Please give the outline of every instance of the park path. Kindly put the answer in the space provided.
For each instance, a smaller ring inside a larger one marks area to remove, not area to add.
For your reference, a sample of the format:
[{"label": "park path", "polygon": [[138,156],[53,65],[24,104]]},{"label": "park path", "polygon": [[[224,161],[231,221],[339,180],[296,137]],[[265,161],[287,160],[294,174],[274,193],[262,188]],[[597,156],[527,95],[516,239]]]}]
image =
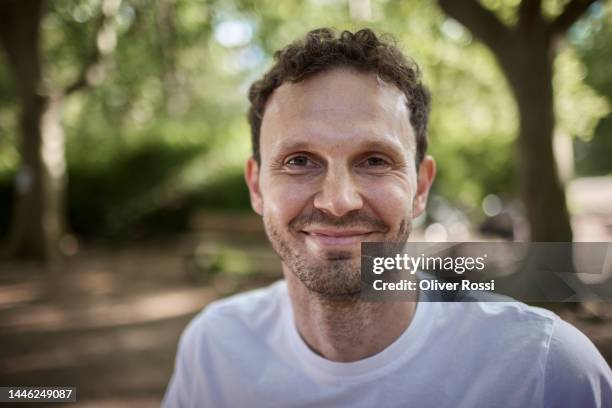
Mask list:
[{"label": "park path", "polygon": [[[186,325],[206,304],[219,297],[268,284],[280,277],[279,267],[265,273],[245,274],[243,268],[231,273],[207,274],[204,269],[194,268],[195,263],[209,262],[207,253],[233,247],[229,243],[222,246],[223,238],[211,233],[115,248],[93,246],[83,248],[55,271],[45,271],[33,264],[0,262],[0,385],[66,385],[77,386],[78,407],[154,407],[159,405],[172,371],[178,338]],[[274,254],[259,240],[247,236],[251,251],[268,254],[267,263],[274,261]],[[244,254],[235,250],[230,255]],[[238,245],[246,246],[243,239]]]}]

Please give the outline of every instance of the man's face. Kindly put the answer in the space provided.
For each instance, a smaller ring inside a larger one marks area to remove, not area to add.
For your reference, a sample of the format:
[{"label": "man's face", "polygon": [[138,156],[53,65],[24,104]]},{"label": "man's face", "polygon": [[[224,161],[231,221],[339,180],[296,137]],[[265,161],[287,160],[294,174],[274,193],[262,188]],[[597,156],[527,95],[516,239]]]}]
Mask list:
[{"label": "man's face", "polygon": [[295,274],[309,290],[327,297],[355,296],[360,291],[360,242],[366,241],[406,242],[411,229],[411,220],[423,211],[435,170],[433,160],[428,157],[422,162],[418,176],[415,164],[416,141],[404,95],[398,88],[380,80],[373,74],[365,74],[347,69],[335,69],[296,83],[285,83],[276,90],[268,102],[262,123],[260,141],[261,165],[251,159],[247,162],[246,177],[254,210],[262,215],[269,239],[282,260],[285,272]]}]

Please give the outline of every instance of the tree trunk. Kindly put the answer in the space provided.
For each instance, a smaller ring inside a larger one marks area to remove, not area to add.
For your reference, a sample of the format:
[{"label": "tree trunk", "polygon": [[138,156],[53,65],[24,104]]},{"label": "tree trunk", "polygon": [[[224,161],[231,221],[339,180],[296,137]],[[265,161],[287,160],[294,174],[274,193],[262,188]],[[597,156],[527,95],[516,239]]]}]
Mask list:
[{"label": "tree trunk", "polygon": [[595,0],[570,0],[559,15],[550,22],[542,15],[541,0],[523,0],[519,3],[517,24],[513,26],[504,25],[495,15],[476,0],[437,0],[444,12],[464,25],[492,51],[503,71],[515,98],[519,115],[518,158],[520,186],[530,228],[530,240],[535,241],[573,241],[569,214],[567,209],[564,189],[559,176],[553,148],[553,140],[555,124],[553,89],[553,63],[556,52],[556,44],[573,23],[586,11]]},{"label": "tree trunk", "polygon": [[499,56],[500,62],[516,100],[519,116],[518,153],[519,157],[519,176],[522,198],[525,205],[527,218],[530,226],[530,237],[532,241],[572,241],[572,233],[569,214],[567,210],[564,190],[559,176],[553,148],[553,138],[555,125],[553,84],[553,62],[555,54],[548,31],[542,25],[527,33],[516,35],[513,47]]},{"label": "tree trunk", "polygon": [[0,21],[0,38],[16,83],[21,108],[19,125],[21,162],[16,179],[15,192],[15,203],[10,245],[10,250],[13,255],[30,259],[53,260],[58,256],[58,242],[64,233],[65,227],[63,198],[65,190],[66,168],[64,154],[64,138],[60,122],[59,108],[61,103],[61,97],[54,97],[48,94],[43,82],[40,58],[40,27],[45,7],[43,0],[5,0],[0,5],[2,15]]}]

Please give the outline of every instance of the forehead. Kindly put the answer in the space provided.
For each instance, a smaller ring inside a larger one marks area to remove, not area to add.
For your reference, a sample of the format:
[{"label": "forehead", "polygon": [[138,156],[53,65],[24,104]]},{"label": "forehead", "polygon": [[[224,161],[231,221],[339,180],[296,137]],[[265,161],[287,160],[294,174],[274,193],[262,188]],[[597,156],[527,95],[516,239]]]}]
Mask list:
[{"label": "forehead", "polygon": [[414,152],[415,136],[410,121],[405,95],[395,86],[383,81],[374,74],[357,72],[351,69],[339,68],[324,73],[318,74],[296,83],[285,83],[275,90],[267,105],[262,124],[260,143],[263,157],[266,150],[282,144],[287,145],[287,139],[296,139],[316,145],[340,146],[345,144],[356,145],[360,142],[382,141],[395,144],[409,152]]}]

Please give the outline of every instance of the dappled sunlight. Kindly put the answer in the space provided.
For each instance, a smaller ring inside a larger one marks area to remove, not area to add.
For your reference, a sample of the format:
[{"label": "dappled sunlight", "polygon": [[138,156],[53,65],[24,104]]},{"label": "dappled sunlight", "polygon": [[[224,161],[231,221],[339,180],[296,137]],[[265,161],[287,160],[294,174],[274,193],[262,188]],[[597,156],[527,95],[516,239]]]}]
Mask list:
[{"label": "dappled sunlight", "polygon": [[134,296],[125,299],[101,300],[96,302],[90,306],[83,306],[75,307],[55,305],[34,306],[26,313],[6,317],[0,324],[0,330],[8,330],[21,333],[28,332],[70,330],[84,330],[96,328],[112,327],[142,323],[175,317],[196,312],[214,297],[214,290],[207,288],[193,288],[168,291],[161,293]]},{"label": "dappled sunlight", "polygon": [[92,273],[75,277],[75,279],[71,281],[79,292],[87,292],[93,294],[104,294],[113,292],[118,284],[116,277],[110,272],[92,272]]},{"label": "dappled sunlight", "polygon": [[[157,406],[171,374],[179,336],[191,318],[213,300],[223,295],[266,284],[279,276],[245,275],[223,270],[211,275],[212,279],[206,282],[195,279],[211,273],[208,269],[199,269],[197,277],[188,271],[188,265],[196,258],[217,255],[202,250],[208,242],[212,252],[225,248],[224,256],[236,253],[228,250],[233,248],[251,261],[254,254],[263,266],[273,264],[278,268],[278,262],[269,247],[261,247],[261,225],[250,235],[243,235],[238,243],[231,244],[238,229],[223,232],[222,223],[213,222],[219,228],[212,239],[193,235],[112,250],[84,245],[74,257],[67,259],[61,270],[46,271],[40,266],[8,262],[2,264],[6,271],[5,280],[0,286],[0,376],[21,383],[48,385],[51,377],[55,383],[72,384],[77,386],[86,406]],[[224,268],[234,267],[234,263],[224,261],[219,264]],[[148,398],[153,391],[155,398]]]},{"label": "dappled sunlight", "polygon": [[6,309],[28,302],[30,302],[41,297],[44,291],[42,285],[39,283],[18,283],[16,284],[4,285],[0,286],[0,311]]},{"label": "dappled sunlight", "polygon": [[171,331],[161,331],[156,327],[149,328],[129,328],[120,332],[94,333],[76,336],[73,340],[58,347],[9,357],[0,363],[0,370],[6,374],[40,370],[62,369],[72,367],[89,365],[108,356],[120,353],[130,353],[145,352],[167,347],[172,347],[176,339],[176,333]]}]

